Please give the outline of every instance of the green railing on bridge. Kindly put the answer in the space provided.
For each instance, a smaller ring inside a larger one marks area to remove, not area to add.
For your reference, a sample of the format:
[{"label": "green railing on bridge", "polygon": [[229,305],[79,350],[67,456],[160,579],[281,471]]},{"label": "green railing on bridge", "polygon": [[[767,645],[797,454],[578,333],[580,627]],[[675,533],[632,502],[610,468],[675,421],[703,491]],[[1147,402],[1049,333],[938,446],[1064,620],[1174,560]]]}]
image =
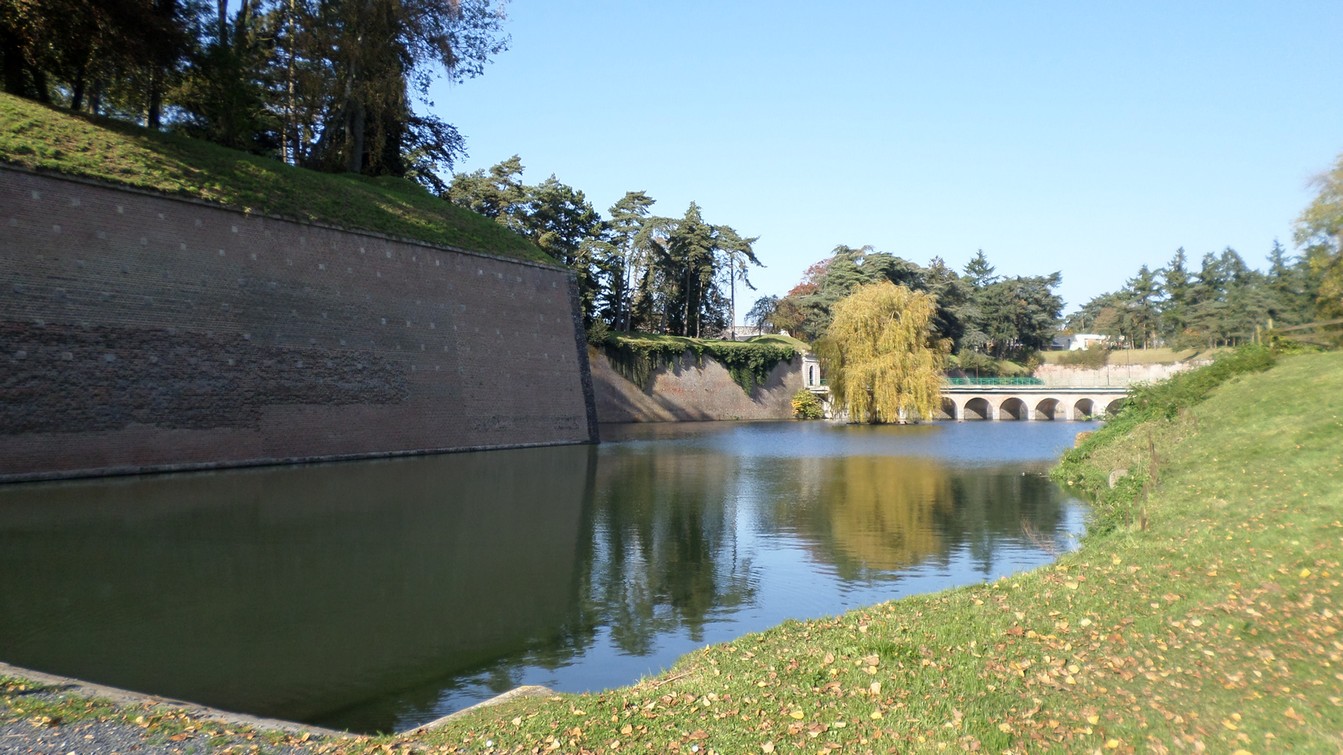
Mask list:
[{"label": "green railing on bridge", "polygon": [[1035,386],[1044,385],[1044,381],[1040,378],[1032,377],[985,377],[981,378],[967,377],[950,377],[946,379],[946,383],[952,386],[985,386],[989,387],[1006,386]]}]

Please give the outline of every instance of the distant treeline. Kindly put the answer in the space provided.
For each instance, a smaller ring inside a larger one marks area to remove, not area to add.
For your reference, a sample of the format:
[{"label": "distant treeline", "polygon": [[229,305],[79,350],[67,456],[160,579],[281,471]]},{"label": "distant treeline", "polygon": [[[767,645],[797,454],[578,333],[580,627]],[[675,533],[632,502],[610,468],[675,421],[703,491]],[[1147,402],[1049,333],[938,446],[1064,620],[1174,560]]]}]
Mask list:
[{"label": "distant treeline", "polygon": [[1267,257],[1267,271],[1252,270],[1235,250],[1227,247],[1220,254],[1206,253],[1198,269],[1190,269],[1185,249],[1180,248],[1166,265],[1154,271],[1144,266],[1118,290],[1095,297],[1066,319],[1065,327],[1075,332],[1100,334],[1137,348],[1162,344],[1178,347],[1211,347],[1240,344],[1253,338],[1257,328],[1264,328],[1270,321],[1280,326],[1310,322],[1316,315],[1321,276],[1312,271],[1312,254],[1294,258],[1276,241]]}]

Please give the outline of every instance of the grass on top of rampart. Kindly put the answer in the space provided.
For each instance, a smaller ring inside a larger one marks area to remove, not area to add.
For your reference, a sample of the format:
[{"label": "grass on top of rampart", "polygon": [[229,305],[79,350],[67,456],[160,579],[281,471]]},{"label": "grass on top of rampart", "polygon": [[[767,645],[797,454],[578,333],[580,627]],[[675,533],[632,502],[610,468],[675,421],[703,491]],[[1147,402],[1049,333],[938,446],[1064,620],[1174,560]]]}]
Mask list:
[{"label": "grass on top of rampart", "polygon": [[454,205],[408,180],[325,173],[288,166],[278,161],[178,135],[152,131],[124,122],[73,114],[0,93],[0,161],[33,170],[99,180],[175,196],[197,199],[251,212],[375,233],[553,265],[559,265],[531,242],[483,216]]},{"label": "grass on top of rampart", "polygon": [[[915,752],[1336,752],[1343,748],[1343,428],[1343,354],[1315,354],[1269,359],[1260,354],[1172,388],[1098,431],[1058,468],[1063,478],[1106,491],[1094,534],[1051,566],[990,583],[883,603],[828,619],[796,622],[695,651],[666,672],[627,687],[589,694],[520,699],[470,712],[424,734],[287,741],[313,751],[652,753]],[[78,700],[40,716],[80,716]],[[7,694],[0,721],[23,701]]]}]

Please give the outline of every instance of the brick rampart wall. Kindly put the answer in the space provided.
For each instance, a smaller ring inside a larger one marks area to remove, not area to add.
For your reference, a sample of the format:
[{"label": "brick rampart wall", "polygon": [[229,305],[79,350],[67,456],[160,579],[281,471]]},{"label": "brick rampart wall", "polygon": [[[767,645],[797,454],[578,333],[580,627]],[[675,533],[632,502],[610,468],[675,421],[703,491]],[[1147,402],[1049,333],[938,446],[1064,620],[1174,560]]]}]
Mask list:
[{"label": "brick rampart wall", "polygon": [[0,168],[0,473],[7,480],[472,449],[596,441],[595,409],[571,274],[560,269],[256,215],[104,185]]}]

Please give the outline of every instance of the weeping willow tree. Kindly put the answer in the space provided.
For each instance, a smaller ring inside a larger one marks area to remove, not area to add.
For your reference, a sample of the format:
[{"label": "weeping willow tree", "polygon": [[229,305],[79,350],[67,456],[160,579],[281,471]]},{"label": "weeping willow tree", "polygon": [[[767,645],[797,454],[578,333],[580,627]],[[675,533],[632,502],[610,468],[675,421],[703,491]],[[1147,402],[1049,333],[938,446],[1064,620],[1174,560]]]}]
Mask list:
[{"label": "weeping willow tree", "polygon": [[852,421],[878,423],[933,417],[939,405],[945,363],[951,342],[934,337],[933,323],[937,302],[934,296],[885,281],[860,287],[833,307],[833,320],[825,338],[817,344],[818,354],[825,365],[834,403],[846,410]]}]

